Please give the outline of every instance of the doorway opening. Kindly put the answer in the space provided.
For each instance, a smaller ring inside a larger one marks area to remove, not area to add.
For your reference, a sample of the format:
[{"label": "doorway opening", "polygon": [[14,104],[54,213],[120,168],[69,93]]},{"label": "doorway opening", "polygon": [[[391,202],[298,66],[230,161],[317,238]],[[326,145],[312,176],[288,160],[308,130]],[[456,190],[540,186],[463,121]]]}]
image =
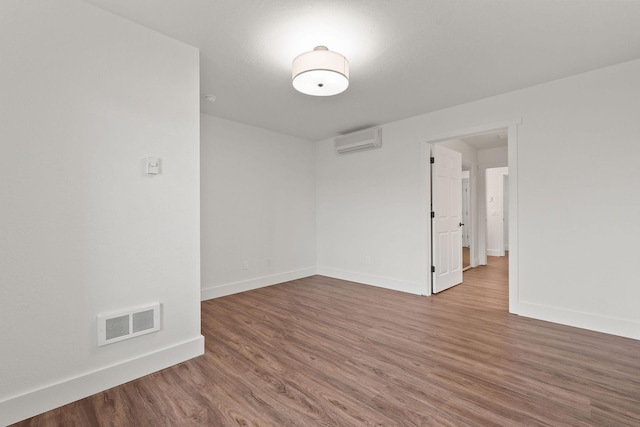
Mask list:
[{"label": "doorway opening", "polygon": [[[486,170],[503,167],[508,168],[508,173],[502,176],[503,198],[499,201],[506,208],[498,214],[502,224],[503,250],[509,267],[509,311],[514,312],[518,302],[518,281],[517,184],[517,126],[522,122],[518,120],[483,125],[446,132],[423,140],[422,147],[423,183],[425,183],[425,206],[430,206],[426,211],[424,250],[427,261],[423,269],[425,296],[433,293],[433,256],[439,248],[432,238],[431,221],[430,199],[432,194],[431,168],[430,159],[432,146],[440,143],[451,148],[456,145],[460,145],[463,159],[467,165],[463,169],[469,169],[469,183],[461,183],[460,196],[464,194],[464,189],[468,188],[469,216],[461,224],[469,225],[462,235],[461,242],[462,248],[468,247],[469,260],[465,262],[465,266],[487,265],[487,249],[494,249],[487,246],[488,240],[486,227],[487,223],[487,205]],[[490,138],[502,140],[500,146],[482,146]],[[458,141],[451,144],[451,140]],[[461,258],[465,255],[462,251]]]}]

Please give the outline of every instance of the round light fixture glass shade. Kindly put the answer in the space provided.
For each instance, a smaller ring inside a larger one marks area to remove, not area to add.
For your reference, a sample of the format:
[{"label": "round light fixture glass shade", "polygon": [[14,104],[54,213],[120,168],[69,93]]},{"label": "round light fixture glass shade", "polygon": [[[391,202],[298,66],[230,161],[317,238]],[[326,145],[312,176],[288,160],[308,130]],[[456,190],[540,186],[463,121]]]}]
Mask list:
[{"label": "round light fixture glass shade", "polygon": [[330,51],[325,46],[318,46],[312,51],[298,55],[293,61],[292,68],[292,82],[295,89],[305,94],[316,96],[329,96],[338,94],[346,90],[349,84],[349,64],[347,59],[342,55],[338,53]]}]

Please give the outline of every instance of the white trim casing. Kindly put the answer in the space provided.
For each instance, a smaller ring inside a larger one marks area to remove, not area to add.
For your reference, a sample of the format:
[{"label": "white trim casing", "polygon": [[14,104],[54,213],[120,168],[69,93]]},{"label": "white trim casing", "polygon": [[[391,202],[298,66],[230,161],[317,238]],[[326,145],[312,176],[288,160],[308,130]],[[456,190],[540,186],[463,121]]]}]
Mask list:
[{"label": "white trim casing", "polygon": [[640,323],[634,321],[598,315],[549,306],[545,306],[521,301],[517,305],[517,314],[521,316],[561,324],[593,331],[615,335],[633,339],[640,340]]},{"label": "white trim casing", "polygon": [[190,340],[150,353],[141,355],[97,370],[73,377],[0,401],[0,425],[9,425],[108,389],[142,377],[204,354],[204,336],[199,336]]},{"label": "white trim casing", "polygon": [[502,252],[503,251],[492,249],[487,249],[486,254],[488,256],[495,256],[497,257],[504,256]]},{"label": "white trim casing", "polygon": [[[517,160],[517,126],[523,123],[521,117],[508,120],[484,124],[453,130],[421,139],[421,180],[424,186],[428,181],[430,164],[425,156],[430,144],[444,141],[450,139],[461,138],[507,128],[508,132],[509,199],[509,313],[519,314],[518,307],[518,212],[517,208],[518,204],[517,193],[518,183]],[[424,233],[427,238],[423,239],[423,253],[428,254],[427,260],[431,259],[430,238],[430,232],[426,227]],[[486,243],[481,238],[477,241],[479,257],[479,264],[483,263],[483,252],[480,246]],[[424,273],[423,286],[431,289],[431,273]],[[478,165],[478,185],[483,185],[484,180],[481,176],[486,165]],[[429,191],[423,191],[422,206],[430,206]],[[481,221],[482,217],[477,215],[477,224]],[[479,211],[476,206],[475,212]],[[486,254],[484,260],[486,264]]]},{"label": "white trim casing", "polygon": [[419,295],[424,295],[421,284],[399,280],[392,278],[365,274],[332,268],[322,267],[318,267],[318,274],[324,276],[358,283],[408,293]]},{"label": "white trim casing", "polygon": [[517,135],[518,125],[522,122],[521,120],[508,126],[508,150],[509,186],[508,190],[509,202],[509,297],[509,313],[520,314],[519,303],[519,263],[518,208],[518,133]]},{"label": "white trim casing", "polygon": [[216,298],[256,289],[315,275],[316,271],[316,267],[307,267],[307,268],[290,271],[282,273],[254,278],[243,281],[234,282],[216,286],[212,286],[201,289],[201,300],[203,301]]}]

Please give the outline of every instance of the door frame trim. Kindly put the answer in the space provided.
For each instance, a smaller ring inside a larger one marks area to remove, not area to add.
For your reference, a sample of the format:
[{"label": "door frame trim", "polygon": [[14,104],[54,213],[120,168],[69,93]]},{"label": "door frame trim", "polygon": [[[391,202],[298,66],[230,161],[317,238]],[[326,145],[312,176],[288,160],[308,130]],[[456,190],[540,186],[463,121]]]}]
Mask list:
[{"label": "door frame trim", "polygon": [[432,144],[451,139],[466,137],[507,128],[508,135],[507,145],[508,149],[509,185],[509,212],[510,216],[509,227],[509,312],[517,314],[519,301],[518,266],[519,247],[518,242],[518,172],[517,168],[518,150],[518,126],[522,124],[522,118],[518,117],[498,122],[494,122],[460,128],[453,128],[448,131],[420,138],[421,198],[423,215],[422,228],[422,257],[423,261],[422,276],[422,283],[423,295],[431,295],[431,268],[430,261],[432,257],[431,248],[430,208],[431,182],[430,148]]},{"label": "door frame trim", "polygon": [[[478,266],[477,259],[477,252],[475,234],[477,215],[475,211],[477,203],[476,200],[477,192],[474,188],[476,184],[474,177],[477,172],[477,165],[471,165],[464,161],[463,160],[462,165],[469,167],[469,181],[468,202],[469,216],[467,220],[468,231],[469,233],[468,237],[470,262],[466,269],[469,269]],[[463,271],[465,271],[464,264],[463,266]]]}]

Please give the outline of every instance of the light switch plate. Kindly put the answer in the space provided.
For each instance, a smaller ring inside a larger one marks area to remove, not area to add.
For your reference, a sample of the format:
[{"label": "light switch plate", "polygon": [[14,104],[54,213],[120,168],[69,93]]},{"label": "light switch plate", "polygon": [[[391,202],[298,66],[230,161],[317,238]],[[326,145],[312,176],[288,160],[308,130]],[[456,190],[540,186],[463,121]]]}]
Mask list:
[{"label": "light switch plate", "polygon": [[160,172],[160,159],[156,157],[151,156],[146,158],[146,173],[149,174],[159,174]]}]

